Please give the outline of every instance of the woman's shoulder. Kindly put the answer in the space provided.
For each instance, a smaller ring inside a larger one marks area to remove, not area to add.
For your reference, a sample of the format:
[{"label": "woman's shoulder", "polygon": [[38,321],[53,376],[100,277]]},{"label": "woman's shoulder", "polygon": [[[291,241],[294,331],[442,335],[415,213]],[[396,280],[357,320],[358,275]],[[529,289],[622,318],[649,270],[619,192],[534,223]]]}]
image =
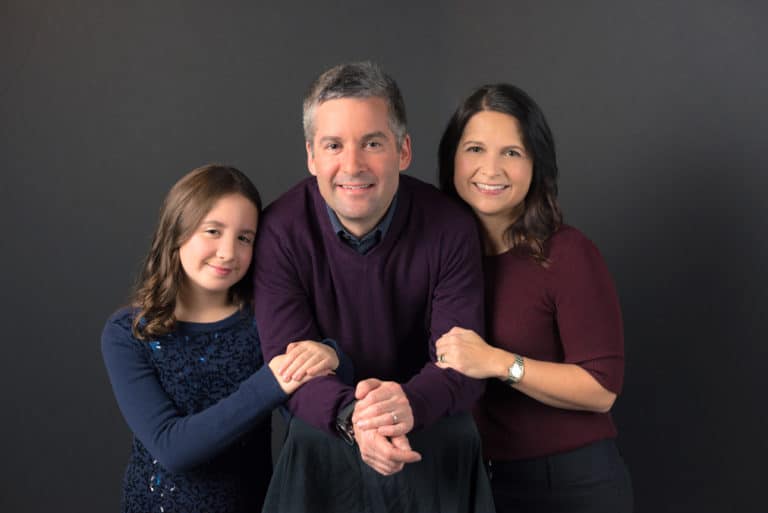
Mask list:
[{"label": "woman's shoulder", "polygon": [[588,236],[578,229],[572,226],[563,224],[551,237],[549,243],[549,259],[554,270],[559,269],[570,271],[576,268],[586,265],[590,266],[603,261],[602,255],[596,245]]},{"label": "woman's shoulder", "polygon": [[582,231],[570,225],[562,224],[552,235],[549,242],[550,246],[550,251],[554,253],[580,251],[588,250],[589,251],[598,249],[593,241],[586,236]]}]

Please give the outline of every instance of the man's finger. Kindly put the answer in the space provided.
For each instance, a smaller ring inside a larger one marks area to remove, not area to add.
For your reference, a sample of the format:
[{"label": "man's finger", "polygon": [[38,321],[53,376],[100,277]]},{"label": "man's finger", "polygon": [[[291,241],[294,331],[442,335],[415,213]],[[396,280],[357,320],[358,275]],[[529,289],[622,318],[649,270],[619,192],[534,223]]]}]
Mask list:
[{"label": "man's finger", "polygon": [[382,381],[375,378],[370,378],[359,382],[356,388],[355,397],[357,400],[361,400],[365,399],[369,392],[381,386]]},{"label": "man's finger", "polygon": [[390,424],[381,426],[377,428],[377,432],[381,435],[387,437],[393,437],[405,435],[409,432],[409,424],[404,422],[400,422],[396,424]]},{"label": "man's finger", "polygon": [[417,452],[412,450],[407,439],[408,438],[403,435],[391,438],[391,448],[384,453],[390,461],[402,463],[414,463],[422,460],[422,456]]}]

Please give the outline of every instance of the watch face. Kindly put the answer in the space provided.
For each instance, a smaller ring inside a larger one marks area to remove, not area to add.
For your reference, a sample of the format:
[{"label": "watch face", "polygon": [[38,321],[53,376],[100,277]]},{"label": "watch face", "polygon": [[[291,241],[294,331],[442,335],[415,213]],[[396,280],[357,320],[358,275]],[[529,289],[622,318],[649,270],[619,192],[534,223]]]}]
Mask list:
[{"label": "watch face", "polygon": [[520,367],[516,362],[510,369],[510,373],[511,377],[517,381],[517,380],[521,379],[523,371],[522,367]]}]

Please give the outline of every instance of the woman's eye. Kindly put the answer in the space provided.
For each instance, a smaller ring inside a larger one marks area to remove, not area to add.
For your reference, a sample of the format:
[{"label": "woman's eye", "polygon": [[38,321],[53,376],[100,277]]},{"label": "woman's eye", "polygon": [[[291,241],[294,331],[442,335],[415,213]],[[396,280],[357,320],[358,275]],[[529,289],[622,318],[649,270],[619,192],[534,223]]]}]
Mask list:
[{"label": "woman's eye", "polygon": [[478,146],[471,146],[466,149],[467,152],[478,153],[482,151],[482,148]]},{"label": "woman's eye", "polygon": [[218,229],[210,228],[205,230],[205,233],[211,235],[217,235],[220,233]]},{"label": "woman's eye", "polygon": [[522,158],[523,156],[521,152],[517,150],[511,149],[506,152],[506,155],[511,157]]}]

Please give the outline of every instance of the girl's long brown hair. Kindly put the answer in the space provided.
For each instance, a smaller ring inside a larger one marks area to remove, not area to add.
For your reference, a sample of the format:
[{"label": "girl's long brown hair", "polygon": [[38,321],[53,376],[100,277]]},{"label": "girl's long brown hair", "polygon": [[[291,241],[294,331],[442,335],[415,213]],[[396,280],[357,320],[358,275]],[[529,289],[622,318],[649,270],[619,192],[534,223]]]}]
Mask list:
[{"label": "girl's long brown hair", "polygon": [[[179,247],[188,240],[219,198],[231,194],[240,194],[252,202],[260,215],[262,206],[259,192],[248,177],[234,167],[211,164],[193,170],[178,181],[170,190],[161,207],[158,224],[153,236],[150,250],[144,262],[133,296],[133,305],[137,309],[132,326],[134,336],[141,340],[150,340],[170,333],[175,327],[176,320],[174,314],[177,298],[184,276],[179,257]],[[252,303],[253,283],[251,265],[243,278],[229,289],[229,300],[243,309]]]}]

